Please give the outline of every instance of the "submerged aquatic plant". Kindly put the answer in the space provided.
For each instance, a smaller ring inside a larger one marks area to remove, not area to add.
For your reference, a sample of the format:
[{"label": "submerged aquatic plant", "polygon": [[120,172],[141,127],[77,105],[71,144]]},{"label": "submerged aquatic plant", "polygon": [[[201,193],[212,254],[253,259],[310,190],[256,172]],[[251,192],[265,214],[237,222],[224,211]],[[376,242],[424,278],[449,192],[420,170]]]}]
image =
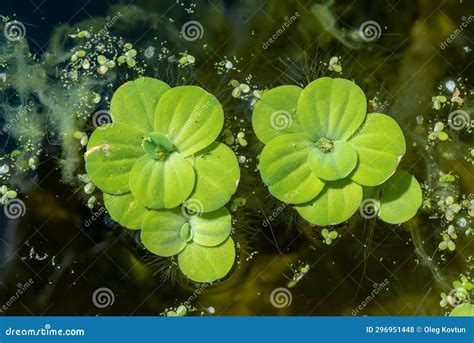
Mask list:
[{"label": "submerged aquatic plant", "polygon": [[310,223],[322,226],[342,223],[351,217],[360,206],[363,198],[363,187],[376,196],[375,202],[380,204],[379,218],[390,223],[401,223],[413,217],[421,204],[421,190],[416,179],[406,172],[394,174],[399,163],[406,150],[405,138],[399,125],[389,116],[379,113],[366,113],[367,101],[364,93],[356,84],[348,80],[324,77],[313,81],[304,88],[288,85],[277,87],[263,93],[262,98],[255,107],[252,122],[257,137],[266,145],[261,154],[259,167],[263,181],[276,198],[294,204],[300,215]]},{"label": "submerged aquatic plant", "polygon": [[123,85],[116,90],[111,101],[111,114],[113,122],[95,130],[91,136],[85,153],[86,169],[90,180],[104,192],[104,202],[112,218],[129,229],[141,229],[142,242],[148,250],[158,255],[166,257],[178,255],[178,264],[182,272],[190,279],[200,282],[209,282],[223,277],[231,270],[236,254],[233,240],[229,237],[232,229],[231,216],[224,206],[236,191],[240,175],[238,163],[233,151],[225,145],[215,141],[222,128],[224,120],[223,110],[218,100],[198,86],[183,86],[172,88],[160,80],[149,78],[140,78]]}]

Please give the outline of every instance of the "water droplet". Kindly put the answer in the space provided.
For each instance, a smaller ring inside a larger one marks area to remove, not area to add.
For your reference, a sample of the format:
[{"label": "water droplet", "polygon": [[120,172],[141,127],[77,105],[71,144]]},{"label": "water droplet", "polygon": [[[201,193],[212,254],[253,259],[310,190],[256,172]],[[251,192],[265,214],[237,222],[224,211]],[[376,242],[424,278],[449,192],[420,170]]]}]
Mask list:
[{"label": "water droplet", "polygon": [[2,165],[0,168],[0,175],[3,175],[9,172],[9,166],[5,164],[6,165]]},{"label": "water droplet", "polygon": [[466,218],[462,217],[460,219],[459,217],[458,224],[461,228],[465,228],[467,226],[468,222],[467,222]]},{"label": "water droplet", "polygon": [[450,80],[445,83],[445,86],[449,91],[454,92],[454,91],[456,87],[456,85],[454,81],[452,80]]}]

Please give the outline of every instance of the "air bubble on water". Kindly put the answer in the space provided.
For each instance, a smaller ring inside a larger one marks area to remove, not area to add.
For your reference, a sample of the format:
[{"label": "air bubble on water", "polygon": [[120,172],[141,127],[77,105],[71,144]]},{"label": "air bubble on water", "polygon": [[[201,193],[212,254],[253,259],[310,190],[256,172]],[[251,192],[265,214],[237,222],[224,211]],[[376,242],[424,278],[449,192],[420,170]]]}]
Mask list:
[{"label": "air bubble on water", "polygon": [[241,154],[238,158],[239,163],[241,163],[241,164],[246,162],[246,157],[242,155]]},{"label": "air bubble on water", "polygon": [[452,80],[448,80],[445,84],[446,90],[447,88],[450,92],[454,92],[456,88],[456,83]]},{"label": "air bubble on water", "polygon": [[458,224],[461,228],[465,228],[467,226],[468,222],[466,219],[467,218],[462,217],[460,219],[459,217]]},{"label": "air bubble on water", "polygon": [[149,47],[145,49],[144,56],[149,59],[153,57],[155,53],[155,48],[153,46],[149,46]]},{"label": "air bubble on water", "polygon": [[258,251],[254,251],[250,253],[246,259],[247,262],[253,259],[255,256],[256,255],[258,254]]},{"label": "air bubble on water", "polygon": [[215,314],[215,308],[211,306],[209,306],[209,307],[205,309],[209,314]]},{"label": "air bubble on water", "polygon": [[8,173],[9,171],[9,167],[6,163],[4,166],[3,164],[0,168],[0,175],[3,175]]}]

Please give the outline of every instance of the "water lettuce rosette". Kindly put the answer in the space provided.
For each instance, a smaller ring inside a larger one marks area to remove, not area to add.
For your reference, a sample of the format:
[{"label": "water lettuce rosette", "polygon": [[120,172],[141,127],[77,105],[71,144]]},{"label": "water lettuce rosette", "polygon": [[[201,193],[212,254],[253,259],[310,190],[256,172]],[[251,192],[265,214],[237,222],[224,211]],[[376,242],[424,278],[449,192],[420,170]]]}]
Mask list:
[{"label": "water lettuce rosette", "polygon": [[232,267],[236,254],[233,240],[230,236],[232,229],[231,216],[224,206],[235,192],[240,178],[240,172],[236,156],[230,148],[216,140],[223,127],[224,115],[222,107],[215,97],[198,86],[181,86],[172,88],[160,80],[144,77],[126,83],[119,87],[112,97],[110,110],[113,120],[112,124],[97,128],[90,137],[85,156],[85,166],[88,175],[95,185],[103,191],[105,205],[112,218],[123,226],[133,230],[140,229],[142,242],[148,250],[158,255],[166,257],[177,255],[178,264],[182,272],[190,279],[201,282],[213,281],[225,276]]},{"label": "water lettuce rosette", "polygon": [[280,86],[264,92],[261,99],[254,108],[252,122],[256,135],[265,146],[260,156],[259,168],[263,182],[267,185],[271,194],[280,200],[294,205],[301,216],[312,224],[322,226],[342,223],[351,217],[358,209],[364,198],[364,193],[374,195],[374,205],[380,218],[391,223],[403,222],[413,217],[421,204],[421,190],[415,178],[406,172],[394,173],[406,149],[405,138],[400,127],[394,119],[382,113],[367,113],[367,100],[365,94],[354,82],[345,79],[322,77],[308,84],[304,89],[293,85]]}]

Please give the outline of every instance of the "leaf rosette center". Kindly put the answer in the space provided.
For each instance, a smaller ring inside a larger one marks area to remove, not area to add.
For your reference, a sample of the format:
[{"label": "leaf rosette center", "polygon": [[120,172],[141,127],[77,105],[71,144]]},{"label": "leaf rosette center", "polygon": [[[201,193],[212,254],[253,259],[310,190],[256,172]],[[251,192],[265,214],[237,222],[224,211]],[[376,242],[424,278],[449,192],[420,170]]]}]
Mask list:
[{"label": "leaf rosette center", "polygon": [[172,142],[165,135],[158,132],[151,132],[148,136],[144,138],[142,142],[142,146],[146,153],[152,158],[159,161],[163,161],[166,160],[170,153],[174,150]]}]

